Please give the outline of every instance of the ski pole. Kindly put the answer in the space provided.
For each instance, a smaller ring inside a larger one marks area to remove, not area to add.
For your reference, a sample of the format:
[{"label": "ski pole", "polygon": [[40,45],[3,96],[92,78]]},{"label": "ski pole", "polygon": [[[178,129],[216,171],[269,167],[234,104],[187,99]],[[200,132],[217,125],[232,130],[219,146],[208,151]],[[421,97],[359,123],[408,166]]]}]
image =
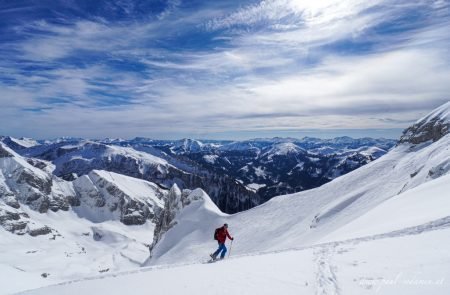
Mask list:
[{"label": "ski pole", "polygon": [[231,252],[232,248],[233,240],[231,240],[230,248],[228,256],[229,259]]}]

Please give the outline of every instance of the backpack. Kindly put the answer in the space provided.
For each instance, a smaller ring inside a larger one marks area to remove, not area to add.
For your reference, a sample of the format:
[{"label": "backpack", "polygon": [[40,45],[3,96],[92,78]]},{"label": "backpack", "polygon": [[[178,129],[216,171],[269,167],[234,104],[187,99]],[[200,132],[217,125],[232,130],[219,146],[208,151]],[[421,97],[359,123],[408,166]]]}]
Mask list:
[{"label": "backpack", "polygon": [[221,231],[221,228],[216,228],[214,234],[214,240],[218,240],[218,233],[220,229]]}]

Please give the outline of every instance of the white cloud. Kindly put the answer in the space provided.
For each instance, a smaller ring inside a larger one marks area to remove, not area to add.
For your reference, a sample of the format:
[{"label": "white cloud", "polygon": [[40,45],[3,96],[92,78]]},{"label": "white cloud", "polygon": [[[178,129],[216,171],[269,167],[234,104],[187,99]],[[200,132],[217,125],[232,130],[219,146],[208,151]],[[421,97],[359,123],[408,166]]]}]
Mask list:
[{"label": "white cloud", "polygon": [[[450,70],[448,20],[444,17],[433,18],[428,25],[391,36],[384,36],[365,34],[376,26],[394,19],[406,9],[423,6],[425,2],[403,3],[396,1],[315,1],[273,0],[242,8],[228,15],[205,22],[204,17],[217,16],[217,12],[203,11],[189,17],[173,20],[177,2],[153,23],[111,24],[104,22],[80,21],[70,26],[52,25],[45,22],[32,23],[31,28],[42,33],[37,35],[32,34],[26,41],[14,44],[33,65],[42,66],[49,65],[50,69],[30,74],[15,70],[15,65],[6,61],[0,63],[16,81],[16,85],[0,84],[0,101],[4,107],[0,112],[4,134],[7,128],[44,135],[107,136],[121,136],[166,134],[199,132],[203,133],[246,130],[273,130],[303,128],[388,128],[404,127],[428,110],[449,99],[450,87]],[[183,49],[169,50],[156,46],[154,40],[161,40],[186,24],[206,23],[207,29],[221,31],[212,38],[221,45],[213,48]],[[141,71],[120,70],[98,62],[78,67],[59,63],[61,58],[72,57],[82,51],[105,54],[109,60],[139,63],[147,68]],[[373,41],[375,45],[371,51],[343,55],[322,47],[342,40]],[[95,92],[127,97],[123,103],[102,104],[104,96]],[[71,103],[48,105],[42,99],[66,97],[73,99]],[[438,15],[448,6],[433,2],[435,7],[429,11],[431,16]],[[29,112],[24,118],[23,109],[50,107],[39,112]],[[22,34],[30,34],[30,28],[25,27]]]},{"label": "white cloud", "polygon": [[[35,124],[44,125],[48,132],[59,128],[54,126],[71,126],[72,135],[88,134],[94,136],[94,132],[117,134],[122,136],[173,133],[178,132],[185,133],[200,132],[204,133],[246,130],[273,130],[302,128],[402,128],[409,121],[413,121],[422,115],[424,111],[429,110],[445,100],[450,88],[450,69],[440,66],[440,57],[443,52],[413,50],[383,53],[367,57],[340,59],[330,58],[324,64],[308,74],[252,81],[239,84],[193,88],[180,85],[174,81],[151,85],[153,90],[159,93],[156,104],[131,105],[113,108],[79,109],[75,107],[67,107],[46,111],[41,114],[30,115],[30,120]],[[95,131],[86,127],[96,125]],[[68,116],[69,112],[77,116]]]}]

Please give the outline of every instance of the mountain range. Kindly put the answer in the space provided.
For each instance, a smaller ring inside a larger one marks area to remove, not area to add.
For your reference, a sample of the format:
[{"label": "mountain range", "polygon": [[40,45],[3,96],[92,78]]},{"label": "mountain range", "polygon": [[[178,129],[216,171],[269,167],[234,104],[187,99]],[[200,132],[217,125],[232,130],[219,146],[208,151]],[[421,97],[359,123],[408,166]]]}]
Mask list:
[{"label": "mountain range", "polygon": [[248,209],[264,202],[277,195],[297,192],[317,187],[372,161],[384,154],[395,144],[396,140],[367,138],[355,139],[344,137],[330,139],[304,138],[300,140],[289,138],[257,139],[238,142],[220,141],[201,141],[189,139],[174,141],[153,140],[144,138],[136,138],[131,140],[115,139],[91,140],[72,138],[62,138],[38,141],[24,138],[18,139],[3,135],[0,140],[7,146],[39,167],[49,167],[48,172],[64,180],[71,181],[94,170],[105,170],[153,182],[168,190],[175,183],[182,189],[190,189],[201,188],[208,193],[221,210],[228,213],[233,213]]},{"label": "mountain range", "polygon": [[[384,140],[339,138],[331,140],[305,139],[262,139],[240,142],[182,140],[178,141],[160,141],[138,138],[131,140],[111,139],[107,140],[59,139],[46,142],[3,137],[0,146],[0,250],[0,273],[11,280],[1,284],[7,294],[34,288],[25,294],[75,294],[80,287],[102,293],[118,294],[130,288],[126,281],[133,281],[139,295],[150,288],[148,278],[158,291],[161,286],[158,282],[168,282],[178,275],[190,293],[206,291],[204,281],[213,281],[224,271],[230,276],[225,283],[248,281],[263,293],[283,292],[289,295],[304,289],[305,294],[341,294],[377,291],[370,282],[420,266],[428,276],[448,275],[448,252],[435,250],[437,254],[415,255],[447,241],[450,219],[448,191],[450,164],[450,102],[435,110],[406,129],[399,141]],[[212,237],[213,228],[226,222],[230,225],[230,232],[236,238],[232,250],[235,258],[223,263],[223,268],[201,264],[216,245]],[[92,279],[40,289],[38,287],[97,275],[105,279],[106,284]],[[180,283],[165,286],[167,292],[181,292]],[[157,271],[160,266],[173,264],[177,267]],[[433,294],[445,294],[444,289],[434,289]],[[274,189],[275,183],[283,183],[283,188]],[[127,269],[135,269],[130,273],[116,274]],[[292,194],[269,197],[279,192]],[[243,290],[230,287],[229,291],[238,292]]]}]

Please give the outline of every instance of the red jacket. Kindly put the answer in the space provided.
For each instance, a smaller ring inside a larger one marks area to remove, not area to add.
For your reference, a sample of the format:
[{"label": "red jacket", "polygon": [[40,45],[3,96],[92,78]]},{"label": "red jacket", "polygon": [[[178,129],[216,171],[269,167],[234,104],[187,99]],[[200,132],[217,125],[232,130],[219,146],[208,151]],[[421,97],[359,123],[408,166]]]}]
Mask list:
[{"label": "red jacket", "polygon": [[227,237],[232,240],[233,239],[230,235],[227,229],[223,226],[218,230],[217,235],[217,239],[218,243],[222,244],[225,243]]}]

